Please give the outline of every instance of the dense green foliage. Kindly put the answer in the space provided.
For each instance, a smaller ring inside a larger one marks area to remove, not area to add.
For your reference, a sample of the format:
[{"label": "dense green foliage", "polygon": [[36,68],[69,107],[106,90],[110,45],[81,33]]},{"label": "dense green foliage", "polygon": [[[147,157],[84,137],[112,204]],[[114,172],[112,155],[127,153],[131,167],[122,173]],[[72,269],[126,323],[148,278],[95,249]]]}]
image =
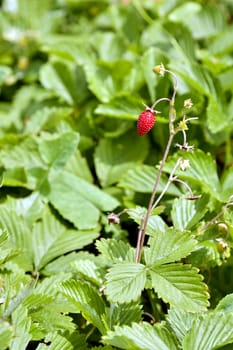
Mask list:
[{"label": "dense green foliage", "polygon": [[[48,349],[53,350],[117,349],[140,350],[190,350],[233,349],[233,262],[232,253],[233,231],[233,140],[233,6],[231,1],[131,0],[2,0],[0,16],[0,164],[1,172],[0,207],[0,350]],[[135,261],[138,227],[145,213],[169,136],[169,104],[163,102],[156,107],[160,112],[155,127],[146,136],[138,137],[136,130],[138,115],[144,110],[143,103],[151,106],[155,100],[172,95],[174,80],[170,75],[161,76],[154,74],[153,67],[161,63],[178,76],[178,89],[175,102],[177,125],[184,118],[199,117],[191,121],[186,132],[189,145],[194,145],[194,151],[184,152],[175,146],[182,143],[182,132],[176,135],[163,171],[156,196],[162,192],[179,157],[189,161],[190,167],[185,171],[177,168],[175,174],[182,182],[172,182],[158,206],[153,211],[148,221],[146,241],[140,262]],[[122,212],[118,225],[108,222],[108,214]],[[183,180],[191,188],[196,200],[188,200],[189,194]],[[191,98],[193,108],[184,110],[184,101]]]}]

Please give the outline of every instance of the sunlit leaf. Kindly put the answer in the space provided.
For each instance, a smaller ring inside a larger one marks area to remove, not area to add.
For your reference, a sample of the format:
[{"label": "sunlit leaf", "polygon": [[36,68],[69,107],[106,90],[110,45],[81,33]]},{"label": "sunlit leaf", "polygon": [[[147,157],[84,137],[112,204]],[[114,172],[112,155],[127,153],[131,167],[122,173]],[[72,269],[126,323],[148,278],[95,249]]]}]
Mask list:
[{"label": "sunlit leaf", "polygon": [[184,338],[183,343],[183,349],[187,350],[191,348],[194,350],[210,350],[233,342],[233,318],[232,313],[213,312],[207,315],[199,316],[201,317],[193,322],[192,326]]},{"label": "sunlit leaf", "polygon": [[106,117],[108,117],[120,119],[125,119],[129,120],[136,121],[141,111],[142,107],[142,105],[138,100],[131,97],[127,97],[121,98],[119,97],[108,103],[100,104],[98,106],[95,110],[95,113],[100,114]]},{"label": "sunlit leaf", "polygon": [[61,292],[76,306],[77,312],[81,312],[84,318],[98,328],[101,333],[105,333],[105,328],[102,321],[101,316],[104,312],[104,304],[103,300],[96,290],[88,284],[80,281],[71,280],[69,281],[65,281],[60,288]]},{"label": "sunlit leaf", "polygon": [[[123,176],[120,180],[119,185],[121,187],[127,188],[136,191],[134,192],[150,193],[152,192],[158,172],[158,171],[154,166],[144,165],[137,166],[133,169],[129,169]],[[168,189],[167,193],[177,196],[181,194],[178,188],[173,184],[171,184]],[[161,192],[166,184],[167,180],[165,176],[160,179],[158,188],[158,192]]]},{"label": "sunlit leaf", "polygon": [[194,38],[198,39],[216,35],[223,29],[224,25],[223,18],[221,12],[216,10],[215,6],[209,6],[201,7],[200,5],[190,1],[184,4],[183,4],[170,15],[171,19],[180,21],[184,22],[191,32]]},{"label": "sunlit leaf", "polygon": [[81,231],[69,229],[58,221],[50,211],[46,210],[41,220],[36,223],[33,228],[32,236],[32,240],[34,255],[34,263],[36,268],[40,269],[49,262],[58,257],[68,252],[76,249],[80,249],[84,246],[91,243],[98,235],[98,230],[91,230]]},{"label": "sunlit leaf", "polygon": [[169,303],[173,306],[180,310],[182,310],[194,312],[194,311],[198,312],[205,311],[208,305],[208,296],[207,289],[206,285],[202,281],[202,276],[198,274],[198,270],[188,265],[176,264],[166,264],[168,265],[155,266],[150,270],[152,285],[155,290],[160,298]]},{"label": "sunlit leaf", "polygon": [[[212,196],[220,200],[221,196],[220,189],[220,182],[218,177],[216,163],[212,157],[209,153],[205,153],[200,150],[195,150],[195,152],[189,152],[185,153],[185,159],[189,160],[190,166],[186,171],[177,170],[176,174],[180,176],[181,179],[185,179],[191,183],[198,184],[202,189],[205,193],[209,193]],[[176,160],[177,162],[178,155],[174,157],[169,159],[165,167],[166,172],[170,171],[174,167]],[[181,155],[184,156],[183,152]]]},{"label": "sunlit leaf", "polygon": [[11,206],[10,201],[5,204],[0,206],[0,227],[5,230],[6,230],[8,235],[10,244],[15,248],[19,250],[21,257],[20,259],[22,264],[30,270],[32,269],[32,253],[31,236],[31,232],[26,220],[22,215],[18,214],[16,210],[15,211],[15,206]]},{"label": "sunlit leaf", "polygon": [[54,127],[62,120],[68,118],[73,110],[71,108],[63,107],[55,107],[47,108],[49,107],[45,107],[38,110],[33,114],[31,115],[29,121],[28,119],[25,128],[26,132],[31,133],[36,133],[42,130],[42,129],[45,130],[50,129]]},{"label": "sunlit leaf", "polygon": [[82,156],[81,152],[77,149],[75,153],[71,156],[66,164],[65,168],[66,170],[67,171],[76,175],[88,181],[89,182],[93,182],[93,176],[90,169],[86,158]]},{"label": "sunlit leaf", "polygon": [[173,205],[171,213],[171,215],[174,227],[178,229],[183,230],[192,228],[195,224],[199,223],[205,214],[207,210],[208,196],[204,196],[199,199],[195,201],[190,201],[184,198],[175,199]]},{"label": "sunlit leaf", "polygon": [[27,311],[25,307],[21,306],[20,306],[13,312],[12,316],[12,320],[14,332],[14,337],[11,342],[10,348],[13,350],[24,350],[28,344],[31,338],[30,329],[31,321],[27,314]]},{"label": "sunlit leaf", "polygon": [[8,322],[1,322],[0,333],[0,348],[5,350],[10,342],[10,341],[13,336],[13,330],[11,324],[10,326]]},{"label": "sunlit leaf", "polygon": [[146,270],[144,265],[135,263],[118,263],[109,269],[107,276],[106,289],[106,293],[109,299],[114,302],[121,302],[119,303],[129,302],[133,300],[137,300],[140,296],[142,291],[144,288],[146,281]]},{"label": "sunlit leaf", "polygon": [[127,326],[119,327],[120,326],[115,327],[114,331],[109,331],[103,338],[105,342],[121,349],[149,350],[177,350],[178,348],[174,336],[164,327],[159,325],[157,326],[153,326],[147,323],[139,323],[141,324],[134,323],[131,327]]},{"label": "sunlit leaf", "polygon": [[100,214],[100,210],[109,211],[113,210],[118,204],[117,200],[99,189],[99,188],[76,176],[64,171],[62,173],[54,174],[50,179],[51,188],[48,197],[52,204],[64,218],[72,222],[78,229],[91,229],[97,227],[98,220]]},{"label": "sunlit leaf", "polygon": [[169,229],[161,232],[155,231],[152,237],[150,237],[149,242],[150,247],[145,251],[145,258],[147,264],[160,265],[166,263],[170,263],[181,259],[185,257],[190,254],[192,250],[196,247],[197,242],[193,239],[190,233],[180,232],[173,229]]},{"label": "sunlit leaf", "polygon": [[166,319],[179,340],[182,343],[183,339],[192,326],[193,322],[193,321],[197,319],[199,314],[198,313],[188,312],[174,308],[171,308],[169,311]]},{"label": "sunlit leaf", "polygon": [[108,260],[115,263],[125,261],[132,262],[134,261],[135,253],[134,249],[127,243],[114,239],[106,239],[102,238],[102,239],[96,242],[96,247],[101,254]]},{"label": "sunlit leaf", "polygon": [[40,79],[45,88],[53,90],[57,95],[62,97],[69,105],[77,104],[81,102],[85,98],[86,92],[86,83],[84,74],[81,68],[63,61],[56,61],[54,62],[46,63],[42,68],[40,72]]},{"label": "sunlit leaf", "polygon": [[141,305],[140,305],[133,303],[128,303],[124,304],[111,304],[109,308],[106,312],[105,321],[108,325],[109,329],[113,330],[116,325],[130,325],[134,322],[140,322],[141,320],[142,314],[142,310]]}]

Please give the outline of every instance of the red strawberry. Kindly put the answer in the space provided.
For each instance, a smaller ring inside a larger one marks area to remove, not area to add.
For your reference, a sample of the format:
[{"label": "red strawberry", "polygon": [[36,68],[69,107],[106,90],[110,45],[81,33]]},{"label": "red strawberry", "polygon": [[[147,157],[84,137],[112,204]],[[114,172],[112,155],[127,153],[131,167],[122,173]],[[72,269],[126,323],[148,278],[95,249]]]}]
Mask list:
[{"label": "red strawberry", "polygon": [[148,133],[153,127],[156,121],[156,113],[152,109],[148,107],[147,109],[140,114],[137,123],[137,132],[139,136],[142,136]]}]

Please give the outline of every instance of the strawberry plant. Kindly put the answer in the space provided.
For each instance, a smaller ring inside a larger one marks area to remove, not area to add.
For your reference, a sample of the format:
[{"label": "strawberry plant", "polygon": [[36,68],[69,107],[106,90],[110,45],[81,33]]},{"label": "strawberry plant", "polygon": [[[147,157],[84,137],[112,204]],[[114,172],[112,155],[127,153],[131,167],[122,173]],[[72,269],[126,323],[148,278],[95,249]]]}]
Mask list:
[{"label": "strawberry plant", "polygon": [[232,150],[233,112],[233,66],[232,27],[233,9],[231,1],[188,1],[180,0],[155,2],[151,0],[88,1],[78,0],[2,0],[0,6],[1,25],[0,80],[0,167],[1,171],[0,204],[0,350],[70,350],[81,349],[190,350],[232,349],[233,344],[233,280],[232,276],[233,202],[233,156]]}]

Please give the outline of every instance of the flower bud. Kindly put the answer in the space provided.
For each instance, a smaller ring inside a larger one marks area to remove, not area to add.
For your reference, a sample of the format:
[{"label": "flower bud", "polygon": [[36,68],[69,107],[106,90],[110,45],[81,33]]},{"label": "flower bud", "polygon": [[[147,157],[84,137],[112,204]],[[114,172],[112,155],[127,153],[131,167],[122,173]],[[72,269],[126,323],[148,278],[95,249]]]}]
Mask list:
[{"label": "flower bud", "polygon": [[153,72],[162,76],[164,76],[165,72],[165,68],[163,64],[161,62],[161,64],[156,66],[153,68]]},{"label": "flower bud", "polygon": [[108,216],[108,221],[109,225],[111,223],[115,224],[119,224],[120,223],[120,219],[118,215],[114,213],[110,213]]}]

